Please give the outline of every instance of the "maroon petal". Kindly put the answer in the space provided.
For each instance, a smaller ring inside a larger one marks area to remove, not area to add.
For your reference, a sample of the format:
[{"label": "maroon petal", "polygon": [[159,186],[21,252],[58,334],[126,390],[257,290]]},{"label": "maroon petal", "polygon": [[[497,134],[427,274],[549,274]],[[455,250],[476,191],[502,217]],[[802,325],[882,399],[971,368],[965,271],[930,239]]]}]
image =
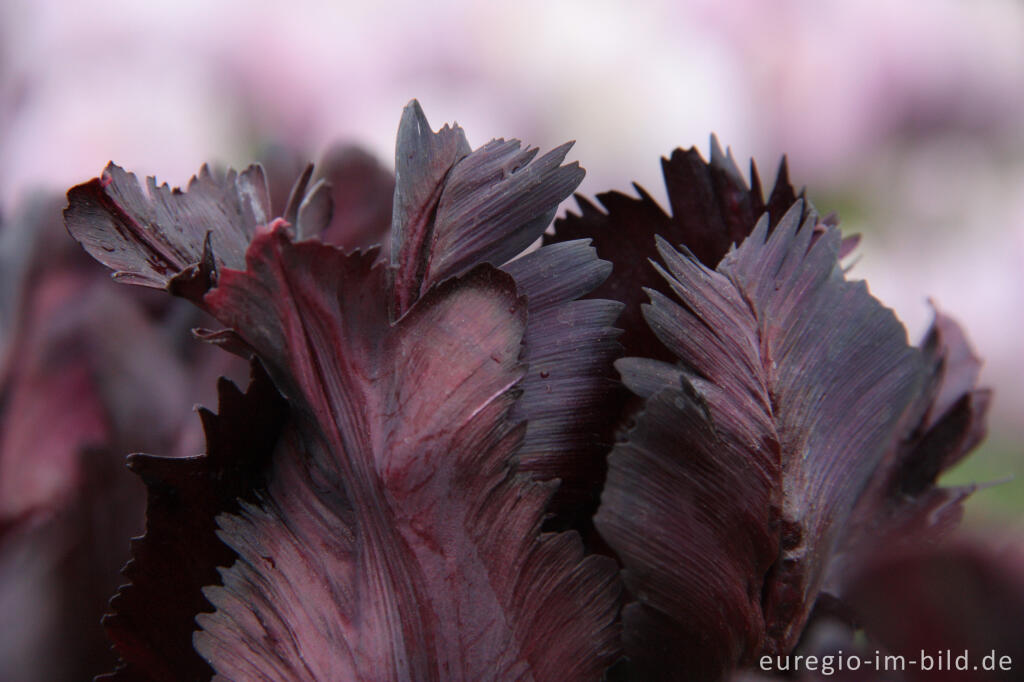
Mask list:
[{"label": "maroon petal", "polygon": [[[373,156],[361,148],[353,145],[336,145],[329,149],[316,169],[315,183],[313,164],[308,164],[293,186],[281,217],[294,227],[298,239],[318,238],[328,243],[350,249],[388,246],[388,232],[390,228],[395,179],[394,174],[381,166]],[[272,180],[288,182],[283,176],[288,170],[283,167],[270,176]]]},{"label": "maroon petal", "polygon": [[124,466],[125,452],[143,448],[174,452],[191,440],[194,429],[189,415],[191,384],[206,376],[208,356],[184,351],[177,343],[194,311],[186,303],[162,299],[153,307],[149,292],[111,287],[105,273],[73,243],[60,223],[59,197],[53,197],[12,235],[26,237],[11,256],[25,260],[10,278],[13,314],[10,363],[0,382],[0,528],[11,527],[11,534],[0,541],[0,598],[10,623],[18,623],[17,633],[7,628],[0,644],[0,679],[87,679],[114,666],[115,659],[100,622],[110,596],[123,581],[119,574],[131,536],[139,533],[144,525],[145,493]]},{"label": "maroon petal", "polygon": [[747,239],[712,271],[690,252],[680,253],[659,239],[663,275],[681,304],[653,291],[644,312],[653,332],[682,364],[675,373],[660,362],[636,360],[619,365],[626,382],[651,395],[634,431],[613,452],[597,527],[624,561],[626,583],[637,600],[625,612],[626,646],[652,680],[688,674],[713,677],[764,652],[787,652],[795,644],[824,580],[830,557],[842,541],[859,496],[887,455],[907,432],[908,416],[919,391],[928,383],[928,367],[921,353],[907,345],[904,330],[891,312],[871,297],[863,283],[846,281],[838,261],[841,239],[836,227],[823,225],[798,202],[772,231],[766,215]]},{"label": "maroon petal", "polygon": [[[445,127],[434,134],[415,100],[404,111],[396,151],[397,176],[396,209],[392,239],[393,286],[400,306],[407,306],[432,285],[484,263],[499,265],[515,257],[539,237],[550,222],[558,204],[577,186],[584,173],[576,164],[560,165],[570,145],[565,145],[535,160],[536,150],[520,150],[520,142],[497,140],[469,153],[461,129]],[[531,369],[520,385],[525,395],[516,405],[514,417],[530,421],[519,463],[522,470],[541,480],[561,480],[554,510],[565,516],[589,517],[595,507],[604,469],[604,455],[611,442],[615,406],[604,398],[611,386],[611,360],[620,353],[613,324],[621,305],[607,300],[577,301],[607,278],[611,265],[599,259],[582,241],[537,251],[501,266],[515,278],[518,292],[528,299],[529,316],[522,359]]]},{"label": "maroon petal", "polygon": [[509,263],[501,268],[514,277],[518,293],[527,298],[528,316],[522,359],[530,369],[520,384],[524,396],[516,404],[513,415],[529,423],[518,459],[519,469],[539,480],[560,480],[553,511],[588,520],[596,507],[605,470],[605,454],[612,444],[615,415],[605,397],[617,385],[612,376],[612,361],[622,353],[616,340],[621,331],[612,327],[622,308],[621,303],[599,299],[575,300],[596,288],[608,276],[612,265],[597,258],[594,249],[583,240],[546,246]]},{"label": "maroon petal", "polygon": [[294,226],[296,234],[300,239],[318,237],[326,230],[332,219],[333,207],[329,185],[322,180],[309,187],[315,166],[311,163],[305,167],[292,186],[285,209],[281,216],[285,221]]},{"label": "maroon petal", "polygon": [[132,541],[132,559],[122,571],[129,581],[112,600],[103,624],[121,659],[118,670],[105,678],[118,681],[208,679],[212,671],[191,646],[195,615],[210,608],[200,589],[218,581],[217,567],[231,562],[236,555],[215,536],[215,516],[237,510],[241,501],[253,499],[254,492],[264,486],[267,464],[285,417],[285,405],[258,364],[254,364],[252,382],[244,395],[229,380],[221,379],[219,414],[200,409],[207,440],[206,454],[183,459],[134,454],[129,461],[130,468],[144,480],[148,493],[146,534]]},{"label": "maroon petal", "polygon": [[281,226],[253,241],[246,272],[222,271],[219,286],[205,297],[210,310],[235,329],[266,362],[292,406],[294,417],[274,458],[274,471],[265,494],[236,515],[221,518],[222,538],[238,552],[241,560],[224,573],[224,587],[206,590],[218,612],[202,618],[196,645],[217,671],[232,678],[262,674],[277,679],[304,679],[318,675],[348,679],[472,679],[517,677],[595,679],[614,656],[616,592],[612,565],[595,557],[584,559],[575,534],[537,535],[551,488],[510,472],[507,464],[521,445],[524,430],[509,417],[523,369],[518,361],[526,311],[511,278],[485,265],[433,289],[393,325],[380,297],[386,272],[373,255],[346,254],[315,242],[292,244]]},{"label": "maroon petal", "polygon": [[419,104],[414,101],[404,110],[396,150],[396,189],[392,233],[392,262],[396,267],[394,288],[399,315],[434,284],[463,273],[480,262],[500,265],[518,255],[542,234],[553,218],[559,203],[570,195],[583,179],[584,171],[576,164],[560,165],[572,144],[568,143],[536,159],[537,148],[522,149],[519,140],[494,140],[471,152],[461,129],[445,127],[433,134]]},{"label": "maroon petal", "polygon": [[262,168],[254,165],[240,174],[230,171],[222,177],[215,176],[206,165],[192,179],[186,192],[158,184],[150,177],[144,190],[134,175],[111,163],[101,176],[68,191],[69,206],[65,211],[65,223],[72,234],[92,256],[115,271],[114,276],[140,285],[162,288],[178,273],[203,260],[205,242],[209,234],[218,264],[239,267],[244,264],[244,254],[256,226],[267,224],[272,219],[269,194]]},{"label": "maroon petal", "polygon": [[991,391],[975,389],[981,368],[981,362],[972,349],[966,335],[957,322],[940,311],[936,311],[934,321],[921,345],[927,359],[936,366],[933,376],[936,387],[931,393],[933,397],[929,403],[918,429],[918,436],[923,436],[937,430],[943,422],[964,411],[965,402],[975,406],[968,417],[960,417],[965,423],[964,427],[956,430],[961,436],[950,444],[950,448],[939,457],[925,458],[937,460],[938,470],[943,470],[955,464],[985,437],[984,411]]},{"label": "maroon petal", "polygon": [[394,174],[381,166],[377,159],[358,147],[342,146],[330,149],[324,157],[320,167],[321,178],[328,184],[333,207],[332,218],[322,234],[324,242],[352,249],[359,248],[364,249],[374,246],[388,247],[395,182]]},{"label": "maroon petal", "polygon": [[597,196],[603,210],[577,195],[580,215],[570,213],[555,223],[556,235],[545,239],[552,242],[592,237],[599,256],[614,263],[613,275],[592,295],[623,302],[625,307],[620,324],[625,331],[621,340],[627,354],[671,360],[643,320],[639,305],[644,301],[642,288],[658,286],[660,280],[649,264],[655,235],[660,235],[673,245],[684,245],[706,266],[715,267],[732,244],[741,242],[748,235],[763,212],[767,210],[773,227],[796,199],[796,193],[789,182],[785,159],[780,165],[774,189],[765,204],[757,169],[751,161],[751,187],[747,186],[731,155],[723,154],[717,140],[713,136],[711,160],[707,163],[695,148],[675,150],[669,159],[662,159],[662,167],[672,212],[671,217],[639,186],[634,185],[639,197],[612,191]]},{"label": "maroon petal", "polygon": [[[122,468],[120,453],[110,448],[118,435],[96,380],[96,366],[83,343],[90,340],[75,312],[80,305],[99,302],[86,277],[64,272],[39,278],[27,299],[26,314],[16,331],[11,371],[0,383],[0,605],[5,623],[0,628],[0,680],[87,679],[113,663],[98,622],[110,593],[118,584],[117,570],[124,557],[125,539],[141,525],[141,498]],[[102,305],[88,305],[94,312],[111,312]]]},{"label": "maroon petal", "polygon": [[390,245],[391,262],[397,269],[394,285],[396,309],[401,312],[409,308],[421,292],[425,273],[426,261],[430,254],[434,219],[445,181],[452,167],[472,151],[462,127],[445,125],[437,134],[433,132],[418,101],[413,100],[404,109],[399,127],[396,148],[395,167],[396,183]]},{"label": "maroon petal", "polygon": [[[197,572],[181,590],[192,599],[200,582],[217,611],[200,619],[203,628],[192,642],[215,670],[229,676],[309,679],[315,670],[344,679],[477,679],[509,677],[596,679],[618,654],[618,578],[611,560],[585,556],[576,533],[540,533],[557,482],[535,480],[564,477],[579,489],[594,464],[595,445],[589,438],[602,419],[594,406],[607,377],[607,362],[617,351],[611,324],[619,306],[606,301],[575,301],[607,276],[607,267],[584,242],[547,248],[506,266],[511,275],[492,267],[516,256],[543,231],[559,200],[571,193],[583,171],[561,164],[566,147],[533,161],[534,152],[500,140],[471,153],[458,128],[432,133],[416,104],[406,110],[399,138],[390,266],[375,251],[348,253],[315,240],[293,242],[291,225],[281,219],[253,229],[243,272],[219,255],[215,230],[201,247],[176,245],[189,239],[171,223],[124,237],[154,241],[190,253],[173,264],[194,262],[170,281],[230,328],[222,332],[202,332],[203,338],[257,355],[289,405],[291,415],[259,481],[241,479],[246,492],[234,514],[212,490],[197,493],[216,499],[197,508],[204,525],[219,508],[220,539],[236,563],[222,571],[223,587],[209,575],[211,551],[198,551]],[[321,194],[303,174],[284,213],[303,231],[323,222],[324,212],[302,206]],[[68,210],[79,237],[116,228],[113,220]],[[144,459],[161,478],[179,482],[165,461]],[[168,620],[180,625],[200,609],[192,601]],[[139,627],[129,623],[120,636],[130,639]],[[527,361],[536,367],[536,379],[525,379]],[[108,209],[90,198],[96,213]],[[133,651],[152,651],[146,642]]]},{"label": "maroon petal", "polygon": [[943,488],[937,485],[938,477],[960,461],[984,439],[986,428],[986,416],[992,392],[976,387],[981,365],[958,323],[937,310],[935,320],[920,347],[928,369],[924,385],[908,411],[908,428],[906,436],[891,448],[857,505],[850,531],[829,570],[827,589],[837,596],[844,596],[849,576],[858,572],[862,564],[876,554],[879,545],[917,544],[942,537],[959,523],[962,513],[962,502],[974,490],[974,486]]},{"label": "maroon petal", "polygon": [[[920,661],[923,653],[931,657],[931,671],[908,665],[905,675],[906,680],[991,680],[1019,676],[1020,661],[1024,659],[1024,642],[1019,633],[1024,617],[1024,553],[1019,545],[997,549],[994,542],[986,543],[979,540],[959,539],[946,545],[922,544],[908,550],[877,553],[869,565],[859,572],[851,587],[851,596],[859,619],[872,642],[887,653],[905,656],[906,660]],[[951,666],[946,661],[946,652],[950,652]],[[942,670],[936,665],[941,657]]]}]

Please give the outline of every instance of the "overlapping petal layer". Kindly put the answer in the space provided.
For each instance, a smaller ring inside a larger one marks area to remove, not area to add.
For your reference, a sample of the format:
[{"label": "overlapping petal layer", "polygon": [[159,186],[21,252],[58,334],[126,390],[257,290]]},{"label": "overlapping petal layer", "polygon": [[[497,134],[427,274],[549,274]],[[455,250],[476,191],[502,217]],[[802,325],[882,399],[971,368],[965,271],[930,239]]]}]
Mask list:
[{"label": "overlapping petal layer", "polygon": [[775,184],[766,202],[755,165],[751,161],[751,183],[748,187],[731,155],[723,152],[716,138],[711,139],[711,161],[705,161],[696,148],[675,150],[668,159],[662,158],[662,168],[671,208],[671,216],[641,187],[635,186],[637,198],[614,190],[597,196],[603,210],[577,195],[580,214],[570,213],[556,222],[556,234],[545,238],[551,242],[591,237],[600,256],[613,262],[614,272],[593,295],[619,301],[626,305],[619,325],[625,330],[621,341],[628,355],[671,360],[643,320],[639,307],[644,300],[643,288],[657,286],[660,281],[647,260],[653,256],[654,237],[658,234],[673,244],[685,244],[705,266],[714,268],[732,245],[745,239],[763,213],[768,212],[773,227],[798,197],[790,182],[785,159],[780,165]]},{"label": "overlapping petal layer", "polygon": [[[225,215],[210,213],[204,173],[187,195],[151,184],[147,197],[128,175],[75,188],[66,218],[72,233],[92,248],[114,268],[132,272],[135,283],[163,286],[192,299],[229,328],[202,336],[260,358],[290,409],[279,439],[263,438],[259,446],[210,439],[208,455],[175,468],[157,458],[136,458],[135,466],[148,472],[152,504],[166,502],[168,490],[208,497],[207,504],[189,505],[178,527],[193,527],[206,543],[216,515],[222,551],[196,551],[181,587],[193,602],[199,582],[216,611],[201,617],[195,648],[217,673],[250,679],[596,679],[618,653],[618,580],[611,560],[585,556],[575,533],[539,533],[557,478],[585,478],[586,433],[600,417],[597,396],[608,381],[608,363],[618,350],[611,325],[620,306],[606,301],[574,301],[602,281],[608,270],[583,241],[548,248],[497,269],[542,234],[558,203],[583,177],[577,166],[561,166],[567,146],[535,160],[515,142],[497,141],[471,152],[458,128],[432,133],[416,103],[407,108],[400,132],[390,265],[373,251],[349,253],[317,241],[296,242],[288,222],[260,218],[233,173],[212,184],[224,188]],[[151,525],[133,570],[145,582],[155,576],[175,533]],[[219,447],[252,474],[226,481],[214,455]],[[202,674],[193,657],[182,651],[182,675]],[[131,614],[117,612],[110,621],[128,625],[117,636],[131,638]],[[207,576],[234,556],[219,587]],[[170,619],[179,633],[191,602]],[[159,646],[145,641],[130,653],[142,655]],[[144,584],[123,592],[147,600]],[[244,264],[236,257],[239,244],[247,246]],[[304,194],[309,174],[295,186]]]},{"label": "overlapping petal layer", "polygon": [[[617,363],[625,383],[647,401],[636,426],[614,450],[597,526],[624,561],[626,583],[636,600],[624,613],[626,650],[652,680],[688,674],[711,679],[763,652],[787,652],[796,642],[821,589],[827,583],[831,559],[885,509],[901,504],[891,487],[912,485],[913,472],[929,468],[928,487],[939,470],[977,440],[979,411],[956,430],[968,433],[949,447],[957,455],[927,454],[921,441],[935,426],[918,426],[923,415],[960,399],[941,397],[937,408],[926,407],[944,392],[938,371],[949,364],[954,397],[973,386],[974,375],[958,369],[963,352],[926,345],[923,352],[907,344],[904,330],[892,313],[871,297],[863,283],[847,281],[838,261],[843,245],[839,232],[797,203],[772,231],[766,214],[749,237],[712,270],[686,249],[680,252],[659,238],[660,271],[679,302],[652,290],[644,314],[653,332],[677,360],[676,365],[650,359],[627,359]],[[887,494],[869,492],[878,480],[888,480]],[[980,409],[985,395],[972,398]]]}]

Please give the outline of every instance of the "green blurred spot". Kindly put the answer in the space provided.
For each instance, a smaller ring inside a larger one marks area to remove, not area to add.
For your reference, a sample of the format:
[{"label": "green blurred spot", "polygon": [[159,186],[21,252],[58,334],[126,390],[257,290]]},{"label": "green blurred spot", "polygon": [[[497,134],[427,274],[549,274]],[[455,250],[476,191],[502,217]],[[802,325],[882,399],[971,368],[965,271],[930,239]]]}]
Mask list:
[{"label": "green blurred spot", "polygon": [[964,526],[1010,525],[1019,527],[1024,526],[1024,457],[1019,444],[991,439],[940,479],[940,483],[945,486],[976,484],[992,484],[974,493],[965,503]]}]

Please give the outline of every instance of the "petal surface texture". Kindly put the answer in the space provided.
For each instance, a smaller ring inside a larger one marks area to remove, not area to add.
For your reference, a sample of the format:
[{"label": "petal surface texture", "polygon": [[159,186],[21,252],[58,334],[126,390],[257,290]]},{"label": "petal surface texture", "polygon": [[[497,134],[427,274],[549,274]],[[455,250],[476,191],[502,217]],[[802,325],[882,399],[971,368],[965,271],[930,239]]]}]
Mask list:
[{"label": "petal surface texture", "polygon": [[795,644],[824,581],[829,558],[839,547],[862,490],[909,430],[915,399],[927,382],[928,366],[922,353],[909,345],[897,318],[870,295],[864,283],[847,281],[838,260],[842,241],[837,227],[821,224],[798,201],[772,231],[766,215],[743,243],[727,253],[714,270],[688,251],[658,238],[659,271],[676,299],[651,289],[644,313],[652,331],[678,361],[673,366],[658,360],[630,359],[618,363],[626,384],[648,399],[635,427],[613,452],[597,527],[624,561],[626,585],[636,599],[624,613],[626,650],[653,679],[676,679],[683,674],[709,680],[763,652],[787,651]]}]

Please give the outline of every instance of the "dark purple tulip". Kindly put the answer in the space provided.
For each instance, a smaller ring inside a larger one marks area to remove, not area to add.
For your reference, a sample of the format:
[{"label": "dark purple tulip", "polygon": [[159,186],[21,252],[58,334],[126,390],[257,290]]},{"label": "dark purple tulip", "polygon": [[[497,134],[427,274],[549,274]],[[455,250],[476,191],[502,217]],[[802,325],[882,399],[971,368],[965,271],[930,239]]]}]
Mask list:
[{"label": "dark purple tulip", "polygon": [[[130,587],[126,587],[109,622],[125,665],[115,679],[209,676],[209,669],[235,679],[597,679],[618,654],[617,577],[609,559],[585,556],[574,532],[539,533],[557,477],[571,484],[587,478],[594,450],[585,437],[604,416],[598,394],[607,386],[608,362],[618,350],[611,325],[621,306],[601,300],[575,301],[599,284],[608,271],[583,241],[548,247],[504,266],[544,232],[556,208],[583,177],[578,165],[561,166],[568,146],[538,158],[515,141],[495,141],[471,151],[459,127],[432,133],[417,103],[411,104],[400,125],[389,264],[374,250],[352,253],[295,235],[314,235],[327,213],[316,207],[316,189],[301,181],[283,220],[271,220],[267,188],[258,168],[220,177],[204,171],[185,193],[150,183],[147,192],[119,168],[69,191],[68,228],[90,252],[128,282],[165,288],[191,299],[229,328],[203,337],[259,359],[288,406],[280,428],[259,370],[247,394],[223,387],[220,417],[207,416],[207,455],[178,463],[149,457],[134,460],[151,493],[147,536],[137,543]],[[253,438],[233,415],[245,406],[262,412],[260,446],[230,438]],[[190,544],[194,552],[183,551],[169,576],[165,548]],[[199,632],[187,638],[203,595],[214,611],[198,617]],[[163,578],[176,586],[176,606],[157,587]]]}]

